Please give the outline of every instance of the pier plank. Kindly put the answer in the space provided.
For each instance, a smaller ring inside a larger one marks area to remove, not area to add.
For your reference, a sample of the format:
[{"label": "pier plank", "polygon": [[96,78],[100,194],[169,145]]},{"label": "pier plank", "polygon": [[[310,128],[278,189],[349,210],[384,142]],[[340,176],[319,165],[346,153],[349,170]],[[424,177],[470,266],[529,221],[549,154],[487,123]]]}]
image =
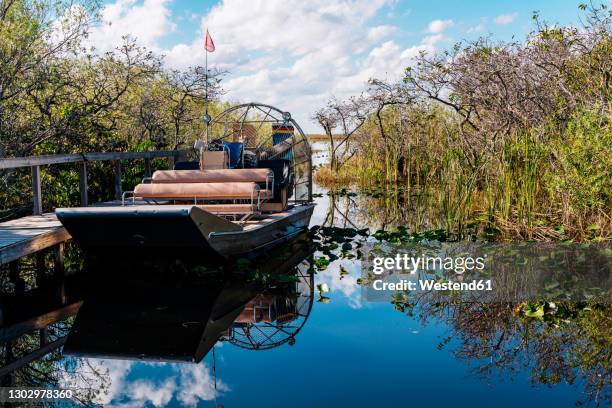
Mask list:
[{"label": "pier plank", "polygon": [[5,264],[36,252],[53,246],[66,241],[70,239],[70,234],[66,231],[53,213],[45,213],[47,214],[29,216],[18,219],[0,223],[0,264]]}]

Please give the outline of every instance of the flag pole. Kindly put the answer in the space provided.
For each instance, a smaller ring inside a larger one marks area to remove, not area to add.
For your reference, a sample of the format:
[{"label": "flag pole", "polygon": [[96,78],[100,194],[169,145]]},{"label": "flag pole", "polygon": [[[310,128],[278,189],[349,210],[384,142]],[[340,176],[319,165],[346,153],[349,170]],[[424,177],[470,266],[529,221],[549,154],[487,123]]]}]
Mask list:
[{"label": "flag pole", "polygon": [[205,59],[205,69],[206,73],[205,80],[205,107],[206,129],[206,139],[207,145],[209,142],[209,137],[208,133],[209,127],[209,122],[208,117],[209,119],[208,110],[208,81],[209,77],[208,66],[208,50],[206,46],[205,47],[205,52],[206,50]]},{"label": "flag pole", "polygon": [[211,122],[211,118],[209,114],[209,95],[208,91],[209,85],[208,54],[209,52],[213,52],[215,49],[214,44],[207,28],[206,32],[204,44],[206,54],[205,55],[205,68],[206,72],[205,79],[205,115],[204,119],[206,123],[206,137],[207,145],[209,142],[209,126]]},{"label": "flag pole", "polygon": [[206,82],[205,83],[205,92],[206,108],[206,112],[205,112],[208,116],[208,81],[209,77],[208,64],[207,59],[208,61],[208,51],[206,48],[205,65],[206,74],[205,78]]}]

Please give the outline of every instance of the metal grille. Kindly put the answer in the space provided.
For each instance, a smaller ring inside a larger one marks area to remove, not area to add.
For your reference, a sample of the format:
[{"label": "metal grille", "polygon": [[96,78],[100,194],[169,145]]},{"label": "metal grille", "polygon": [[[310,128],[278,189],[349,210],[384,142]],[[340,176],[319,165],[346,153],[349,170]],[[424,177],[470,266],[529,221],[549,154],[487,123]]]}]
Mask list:
[{"label": "metal grille", "polygon": [[312,200],[312,168],[310,144],[301,128],[289,113],[272,106],[258,103],[249,103],[235,106],[223,112],[213,119],[207,130],[207,141],[223,142],[228,141],[242,141],[249,150],[253,150],[259,155],[265,152],[274,146],[273,136],[274,132],[273,125],[285,124],[294,128],[293,136],[287,139],[291,144],[291,155],[287,156],[284,152],[277,157],[269,155],[268,159],[286,157],[292,160],[294,179],[294,200],[298,202],[308,202]]},{"label": "metal grille", "polygon": [[222,339],[242,348],[254,350],[265,350],[280,346],[285,343],[294,344],[296,336],[304,325],[311,311],[314,297],[314,276],[311,272],[309,261],[304,261],[294,269],[294,274],[299,281],[283,285],[281,292],[260,294],[250,305],[253,310],[253,322],[243,323],[234,323],[230,328],[227,336]]}]

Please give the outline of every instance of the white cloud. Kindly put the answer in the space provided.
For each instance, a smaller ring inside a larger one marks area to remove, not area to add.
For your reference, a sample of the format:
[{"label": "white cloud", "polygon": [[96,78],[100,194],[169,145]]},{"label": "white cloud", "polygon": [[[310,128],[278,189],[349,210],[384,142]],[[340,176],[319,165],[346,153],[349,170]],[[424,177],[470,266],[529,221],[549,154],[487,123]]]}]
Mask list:
[{"label": "white cloud", "polygon": [[471,33],[482,32],[486,27],[484,23],[478,23],[480,24],[468,28],[467,33]]},{"label": "white cloud", "polygon": [[136,0],[118,0],[104,6],[101,12],[102,23],[91,30],[89,41],[100,52],[109,51],[122,44],[122,36],[129,35],[137,40],[139,44],[143,45],[155,51],[159,51],[158,40],[176,29],[176,24],[171,21],[171,13],[168,7],[172,0],[145,0],[141,3]]},{"label": "white cloud", "polygon": [[214,388],[214,382],[209,369],[204,363],[196,365],[185,365],[179,367],[179,374],[180,390],[177,395],[177,399],[186,406],[190,407],[194,407],[198,405],[199,401],[209,401],[215,399],[215,393],[221,391],[227,391],[230,389],[221,381],[217,379],[217,392]]},{"label": "white cloud", "polygon": [[348,306],[354,309],[358,309],[362,308],[360,285],[356,281],[361,275],[359,263],[348,263],[343,265],[348,273],[346,276],[341,277],[340,272],[340,262],[335,262],[323,271],[319,271],[316,275],[315,285],[322,283],[326,283],[330,289],[330,293],[325,295],[329,297],[334,301],[334,297],[341,295],[347,299]]},{"label": "white cloud", "polygon": [[283,1],[277,0],[224,0],[214,7],[202,20],[199,34],[190,45],[182,44],[173,47],[168,54],[168,62],[176,66],[182,66],[203,62],[204,56],[200,34],[208,27],[218,49],[210,56],[214,63],[230,69],[238,67],[249,69],[248,65],[263,55],[282,55],[286,62],[313,52],[318,52],[323,55],[340,54],[369,46],[373,43],[391,34],[395,28],[391,26],[367,27],[367,23],[386,2],[387,0],[359,1],[339,0],[335,1],[315,0],[307,2],[296,0]]},{"label": "white cloud", "polygon": [[405,67],[420,50],[435,51],[435,44],[443,39],[441,33],[453,24],[453,20],[434,20],[428,26],[429,35],[416,45],[400,45],[393,37],[399,31],[396,26],[375,24],[375,19],[393,8],[395,0],[243,0],[222,0],[201,17],[199,27],[191,42],[175,44],[167,49],[159,45],[164,36],[177,30],[175,21],[187,15],[179,13],[173,17],[169,7],[179,0],[116,0],[103,8],[102,16],[113,25],[97,27],[89,39],[99,50],[106,51],[120,43],[122,35],[129,33],[143,45],[165,56],[166,65],[175,68],[204,65],[205,55],[202,43],[203,34],[208,27],[216,45],[216,51],[209,56],[209,64],[231,72],[222,84],[227,93],[224,98],[233,102],[260,101],[290,111],[306,131],[319,132],[318,126],[310,120],[311,114],[333,96],[343,98],[360,93],[365,88],[367,80],[372,77],[400,78]]},{"label": "white cloud", "polygon": [[518,13],[514,12],[516,13],[503,14],[498,16],[494,18],[494,22],[497,24],[502,25],[510,24],[511,23],[515,20],[518,15]]},{"label": "white cloud", "polygon": [[125,379],[131,369],[133,363],[129,361],[119,360],[83,359],[76,359],[72,360],[78,369],[72,370],[65,370],[61,369],[57,371],[63,373],[60,380],[61,387],[67,389],[84,390],[86,391],[91,388],[103,390],[102,394],[96,396],[94,403],[106,405],[116,396],[124,391]]},{"label": "white cloud", "polygon": [[[420,45],[410,47],[404,49],[394,41],[389,41],[384,43],[380,46],[373,49],[362,63],[360,73],[362,83],[375,76],[381,76],[390,80],[398,79],[401,75],[406,67],[412,63],[414,58],[422,51],[429,52],[434,52],[433,44],[442,39],[441,35],[426,37]],[[435,40],[430,37],[437,37]]]},{"label": "white cloud", "polygon": [[[232,74],[224,84],[228,99],[235,101],[260,101],[270,103],[292,112],[294,116],[308,130],[317,130],[308,120],[313,111],[324,104],[327,98],[333,96],[344,97],[361,91],[369,77],[386,71],[366,67],[358,61],[367,58],[363,53],[397,31],[396,27],[388,25],[369,25],[370,21],[386,4],[388,0],[339,0],[331,2],[326,0],[300,1],[261,0],[257,1],[235,0],[226,0],[215,6],[202,20],[201,31],[208,27],[216,42],[217,51],[208,58],[214,64],[230,70]],[[182,45],[173,48],[168,54],[168,62],[175,66],[184,66],[202,62],[204,56],[201,50],[201,42],[197,39],[189,46]]]},{"label": "white cloud", "polygon": [[486,30],[489,19],[486,17],[481,17],[479,23],[468,28],[467,31],[468,34],[473,33],[478,33]]},{"label": "white cloud", "polygon": [[454,24],[453,20],[442,20],[438,19],[430,22],[427,28],[428,32],[433,34],[440,33],[447,29],[448,28],[452,27]]},{"label": "white cloud", "polygon": [[138,407],[147,406],[149,403],[155,407],[159,407],[166,406],[172,398],[174,393],[177,389],[177,385],[174,378],[169,378],[160,384],[153,383],[152,381],[140,380],[130,383],[126,393],[126,396],[129,401],[129,406],[134,407]]},{"label": "white cloud", "polygon": [[391,35],[397,31],[397,27],[388,25],[382,25],[378,26],[372,27],[368,29],[367,37],[370,42],[376,42],[387,37]]},{"label": "white cloud", "polygon": [[[214,381],[209,368],[204,362],[197,364],[174,364],[170,366],[171,370],[166,370],[167,363],[149,362],[135,362],[122,360],[86,359],[74,359],[78,370],[63,370],[64,374],[60,381],[62,387],[66,388],[86,390],[90,388],[103,390],[102,394],[96,396],[94,403],[117,408],[137,408],[145,406],[163,407],[168,405],[174,398],[186,406],[193,407],[197,406],[200,401],[209,401],[215,399],[215,392],[220,392],[228,391],[229,387],[221,379],[217,378],[217,391],[214,388]],[[148,370],[160,370],[152,377],[142,377],[135,379],[130,378],[134,371],[144,367]]]},{"label": "white cloud", "polygon": [[428,36],[427,36],[422,40],[422,44],[432,46],[441,41],[445,38],[443,34],[439,33],[440,34],[436,34]]}]

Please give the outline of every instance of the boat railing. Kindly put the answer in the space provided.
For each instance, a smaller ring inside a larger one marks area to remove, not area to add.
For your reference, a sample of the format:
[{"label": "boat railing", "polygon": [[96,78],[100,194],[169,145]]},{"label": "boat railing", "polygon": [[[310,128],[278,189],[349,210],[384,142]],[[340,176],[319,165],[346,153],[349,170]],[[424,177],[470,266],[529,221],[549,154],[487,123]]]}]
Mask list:
[{"label": "boat railing", "polygon": [[188,156],[191,150],[166,150],[162,151],[130,152],[96,152],[65,154],[30,156],[25,157],[5,158],[0,158],[0,170],[8,170],[31,167],[33,214],[38,215],[43,214],[41,180],[41,166],[76,163],[79,167],[80,206],[89,206],[88,191],[87,168],[89,162],[100,161],[113,161],[115,200],[121,200],[123,194],[122,189],[122,160],[144,160],[145,177],[150,177],[152,173],[151,160],[158,158],[167,158],[169,162],[169,168],[173,167],[174,162]]}]

